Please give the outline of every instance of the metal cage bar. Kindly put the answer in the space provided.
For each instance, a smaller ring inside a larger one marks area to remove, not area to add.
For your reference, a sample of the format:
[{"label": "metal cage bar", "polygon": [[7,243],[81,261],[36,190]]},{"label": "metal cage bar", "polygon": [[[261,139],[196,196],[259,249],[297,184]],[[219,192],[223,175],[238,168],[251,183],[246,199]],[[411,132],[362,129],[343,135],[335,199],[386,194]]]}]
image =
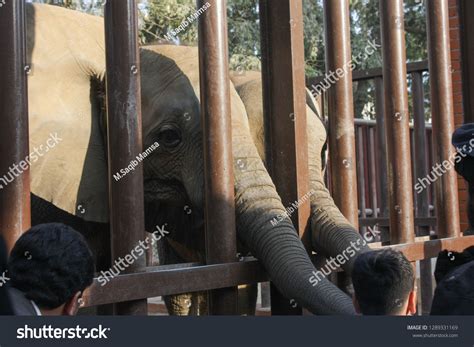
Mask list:
[{"label": "metal cage bar", "polygon": [[335,81],[327,91],[328,97],[329,128],[333,130],[329,134],[329,151],[331,159],[331,178],[334,201],[343,214],[357,230],[358,224],[358,211],[356,153],[356,148],[354,126],[354,116],[352,82],[352,54],[350,40],[349,7],[349,0],[324,0],[324,7],[326,70],[326,78],[329,78],[329,82]]},{"label": "metal cage bar", "polygon": [[0,232],[6,241],[7,249],[11,250],[14,244],[21,234],[29,228],[31,223],[30,208],[30,176],[28,156],[29,152],[28,109],[27,76],[28,68],[26,54],[25,0],[6,1],[0,10],[0,117],[2,121],[0,143]]},{"label": "metal cage bar", "polygon": [[[108,149],[109,181],[109,197],[112,253],[112,261],[128,254],[138,243],[143,237],[144,229],[143,167],[139,165],[133,173],[126,176],[117,181],[113,178],[113,174],[126,167],[143,151],[140,84],[140,70],[138,44],[137,19],[137,9],[135,0],[107,0],[104,13],[105,23],[107,98]],[[116,304],[115,313],[125,315],[146,314],[147,310],[146,299]],[[145,265],[145,257],[140,257],[123,272],[128,273],[144,270]]]},{"label": "metal cage bar", "polygon": [[[264,119],[268,168],[284,206],[290,206],[292,202],[296,201],[309,192],[309,175],[306,124],[306,96],[304,66],[303,25],[303,5],[301,0],[260,0],[261,35],[262,41],[262,66]],[[305,200],[291,217],[294,225],[308,251],[311,249],[309,232],[307,225],[310,214],[310,202]],[[301,309],[293,307],[289,300],[281,296],[273,285],[271,292],[272,306],[272,314],[301,314]]]},{"label": "metal cage bar", "polygon": [[[210,6],[201,16],[199,20],[199,44],[201,107],[201,111],[204,133],[204,139],[206,218],[206,264],[228,263],[236,261],[236,238],[233,167],[230,93],[228,65],[227,25],[226,0],[214,0],[209,2]],[[237,314],[237,287],[231,287],[212,291],[209,295],[209,314]],[[207,1],[198,0],[198,7],[203,7]]]},{"label": "metal cage bar", "polygon": [[[428,170],[427,158],[426,154],[427,150],[424,99],[423,79],[422,72],[413,72],[412,77],[414,124],[414,167],[415,177],[417,180],[427,176]],[[430,310],[433,293],[432,272],[431,259],[420,260],[420,269],[421,309],[423,314],[429,314]],[[425,218],[430,217],[429,204],[429,191],[426,189],[419,191],[415,190],[415,216]],[[430,227],[426,226],[417,226],[419,236],[429,235]]]},{"label": "metal cage bar", "polygon": [[[93,285],[85,291],[84,298],[86,306],[92,306],[113,303],[118,301],[135,300],[143,298],[207,290],[224,287],[262,282],[268,280],[264,269],[258,261],[249,259],[242,262],[201,266],[193,264],[180,264],[150,268],[146,272],[120,275],[114,278],[105,286],[101,286],[99,281],[95,279]],[[389,247],[403,252],[409,261],[414,261],[436,257],[442,249],[449,249],[453,251],[461,251],[474,243],[474,236],[463,237],[435,240],[390,246]],[[133,288],[133,290],[124,290],[124,288]]]},{"label": "metal cage bar", "polygon": [[381,30],[382,41],[385,114],[385,128],[388,163],[387,163],[389,191],[390,236],[392,244],[413,242],[414,236],[413,191],[410,154],[410,138],[407,84],[406,55],[403,0],[380,0]]},{"label": "metal cage bar", "polygon": [[434,165],[442,165],[446,170],[440,169],[443,173],[435,183],[437,226],[437,237],[452,237],[460,235],[460,224],[457,175],[453,168],[446,168],[445,163],[454,161],[455,150],[451,144],[451,136],[455,129],[454,120],[450,40],[449,12],[447,0],[427,0],[427,15],[428,49],[430,78],[432,118],[433,130],[436,135],[433,140]]}]

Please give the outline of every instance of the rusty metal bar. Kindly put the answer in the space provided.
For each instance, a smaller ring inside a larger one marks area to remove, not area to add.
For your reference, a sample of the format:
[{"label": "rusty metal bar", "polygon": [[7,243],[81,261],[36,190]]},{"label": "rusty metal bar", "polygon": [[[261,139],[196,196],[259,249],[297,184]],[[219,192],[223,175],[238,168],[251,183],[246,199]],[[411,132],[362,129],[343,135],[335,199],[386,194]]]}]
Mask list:
[{"label": "rusty metal bar", "polygon": [[[388,218],[378,216],[380,217],[370,218],[360,218],[359,221],[360,226],[366,226],[377,225],[382,229],[389,227],[390,222]],[[418,217],[416,218],[415,219],[415,225],[417,226],[421,226],[426,227],[430,226],[434,228],[436,224],[436,218],[434,217]]]},{"label": "rusty metal bar", "polygon": [[210,290],[218,288],[223,289],[241,284],[251,284],[268,281],[268,277],[262,265],[253,257],[240,262],[217,264],[204,266],[192,263],[161,266],[147,268],[146,272],[120,275],[113,279],[104,287],[98,282],[86,292],[85,298],[88,306],[106,304],[119,301],[184,293]]},{"label": "rusty metal bar", "polygon": [[[352,77],[353,81],[371,80],[383,76],[383,69],[378,67],[379,68],[373,68],[365,70],[354,70],[352,73]],[[428,61],[421,61],[419,62],[407,63],[407,73],[420,72],[424,71],[428,71]],[[310,87],[311,85],[319,83],[324,80],[324,76],[317,76],[315,77],[311,77],[307,78],[307,86]]]},{"label": "rusty metal bar", "polygon": [[379,212],[379,216],[386,217],[388,216],[388,194],[387,171],[387,166],[385,130],[384,100],[383,85],[383,80],[380,76],[374,79],[375,87],[375,100],[376,122],[377,149],[378,177],[378,198],[380,211]]},{"label": "rusty metal bar", "polygon": [[402,244],[391,246],[389,247],[403,253],[407,258],[411,262],[424,259],[436,258],[441,251],[448,249],[451,251],[461,252],[467,248],[474,245],[474,236],[470,236],[468,237],[460,237],[440,239],[422,242],[418,242],[407,244]]},{"label": "rusty metal bar", "polygon": [[[417,182],[428,174],[428,169],[426,152],[427,151],[425,118],[424,103],[424,96],[422,72],[416,72],[412,74],[412,94],[414,118],[414,169]],[[424,260],[420,260],[421,309],[423,314],[429,314],[432,300],[433,292],[432,273],[431,258]],[[429,206],[429,193],[428,189],[419,190],[415,189],[415,217],[430,217]],[[418,236],[429,235],[430,226],[418,226]]]},{"label": "rusty metal bar", "polygon": [[331,160],[331,180],[333,184],[332,194],[335,202],[343,214],[356,229],[358,225],[357,182],[355,131],[354,133],[354,118],[351,63],[352,59],[350,41],[349,0],[324,0],[324,7],[326,70],[326,79],[333,83],[327,92],[328,96],[329,128],[329,149]]},{"label": "rusty metal bar", "polygon": [[[121,275],[114,278],[105,286],[101,286],[97,278],[92,286],[85,292],[84,297],[86,306],[100,305],[123,301],[140,299],[159,296],[200,291],[216,288],[223,288],[240,284],[248,284],[262,282],[268,280],[266,272],[257,260],[250,258],[244,261],[235,263],[200,266],[193,263],[154,267],[149,269],[145,272]],[[474,245],[474,236],[435,240],[390,246],[390,248],[400,250],[411,261],[436,257],[441,250],[448,249],[455,251],[461,251],[470,246]],[[319,262],[317,257],[312,258],[318,268],[325,265],[325,262]]]},{"label": "rusty metal bar", "polygon": [[[377,77],[374,79],[375,91],[376,130],[377,156],[377,166],[378,170],[377,181],[378,187],[379,217],[389,217],[388,188],[387,155],[387,149],[385,133],[385,123],[383,77]],[[386,242],[389,238],[389,228],[381,225],[376,225],[381,233],[380,237],[382,242]]]},{"label": "rusty metal bar", "polygon": [[[428,171],[427,158],[426,154],[428,150],[426,139],[426,133],[424,103],[424,95],[422,73],[416,72],[412,74],[413,103],[414,121],[414,149],[415,155],[414,166],[415,176],[417,180],[415,184],[419,183],[422,178],[428,176]],[[429,193],[428,189],[415,189],[415,213],[416,217],[429,217]],[[425,233],[429,230],[419,230]]]},{"label": "rusty metal bar", "polygon": [[[364,126],[358,126],[357,129],[356,145],[357,157],[356,165],[357,175],[357,181],[359,193],[358,196],[360,211],[360,218],[366,218],[366,187],[365,163],[366,161],[364,147]],[[362,227],[362,232],[366,232],[365,227]]]},{"label": "rusty metal bar", "polygon": [[[232,144],[230,93],[228,66],[227,21],[225,0],[208,1],[211,6],[202,14],[199,20],[199,54],[200,66],[201,110],[204,134],[205,182],[206,212],[206,259],[208,264],[234,262],[237,250],[236,241]],[[237,287],[231,287],[213,291],[209,294],[209,312],[216,315],[223,314],[237,314]],[[199,8],[203,7],[207,1],[199,0],[197,3]]]},{"label": "rusty metal bar", "polygon": [[[134,172],[117,181],[113,180],[113,174],[128,166],[143,151],[140,86],[140,74],[137,23],[137,9],[135,0],[110,0],[106,3],[104,13],[105,23],[107,98],[109,180],[109,198],[111,233],[112,262],[116,261],[121,257],[127,256],[143,237],[144,225],[143,168],[139,164]],[[146,300],[136,300],[115,305],[116,314],[130,315],[147,314]],[[140,257],[123,272],[128,273],[142,270],[145,266],[145,257]]]},{"label": "rusty metal bar", "polygon": [[29,154],[28,111],[26,41],[25,14],[25,4],[24,0],[18,1],[6,1],[0,9],[0,117],[2,121],[0,142],[0,231],[6,242],[7,250],[11,250],[16,241],[30,226],[31,221],[30,212],[30,176],[29,165],[25,168],[19,165],[27,164],[25,160]]},{"label": "rusty metal bar", "polygon": [[371,203],[373,211],[372,216],[376,218],[379,214],[378,209],[377,187],[377,183],[376,156],[375,152],[379,149],[376,147],[375,132],[375,127],[368,127],[368,134],[369,138],[368,140],[369,144],[368,147],[369,155],[368,153],[369,159],[369,170],[370,176],[369,174],[370,180],[369,187]]},{"label": "rusty metal bar", "polygon": [[457,175],[453,167],[446,168],[445,163],[453,160],[455,151],[451,144],[451,136],[455,128],[454,123],[452,76],[451,66],[450,34],[448,0],[427,0],[427,9],[428,51],[430,71],[431,100],[433,131],[434,159],[435,165],[441,165],[443,174],[435,183],[437,226],[437,234],[439,238],[459,236],[460,232],[460,224],[457,182]]},{"label": "rusty metal bar", "polygon": [[[306,97],[304,68],[303,15],[302,0],[260,0],[260,15],[262,35],[262,63],[266,148],[270,164],[268,168],[284,206],[289,206],[295,201],[309,192],[309,175],[306,126]],[[310,213],[309,201],[305,201],[292,216],[292,220],[308,251],[311,250],[309,232],[305,233]],[[272,314],[301,314],[301,309],[291,307],[290,301],[278,294],[276,288],[272,285]]]},{"label": "rusty metal bar", "polygon": [[389,192],[390,236],[391,244],[412,242],[414,238],[414,226],[412,180],[411,169],[409,120],[408,103],[404,19],[403,0],[380,0],[381,29],[383,58],[383,70],[385,101],[385,128],[388,160],[387,160]]}]

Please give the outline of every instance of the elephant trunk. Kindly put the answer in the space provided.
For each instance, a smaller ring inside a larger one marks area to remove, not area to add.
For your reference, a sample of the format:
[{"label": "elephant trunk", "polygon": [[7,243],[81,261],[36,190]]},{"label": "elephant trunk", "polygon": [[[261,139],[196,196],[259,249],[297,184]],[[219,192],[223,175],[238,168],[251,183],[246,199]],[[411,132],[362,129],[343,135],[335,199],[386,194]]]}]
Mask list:
[{"label": "elephant trunk", "polygon": [[[350,274],[352,271],[353,264],[357,255],[370,250],[366,242],[342,214],[335,204],[329,192],[324,183],[320,162],[320,156],[310,155],[310,186],[313,194],[311,196],[311,223],[312,245],[315,250],[329,257],[346,256],[343,261],[338,261],[344,270]],[[350,256],[347,257],[348,252]]]},{"label": "elephant trunk", "polygon": [[309,282],[316,270],[302,244],[288,216],[276,224],[274,219],[285,212],[283,205],[257,151],[250,138],[249,134],[239,134],[234,126],[233,143],[234,153],[235,195],[238,235],[241,240],[249,247],[253,255],[259,259],[268,273],[271,280],[288,300],[292,299],[315,314],[355,314],[351,299],[329,281],[323,278],[316,286]]}]

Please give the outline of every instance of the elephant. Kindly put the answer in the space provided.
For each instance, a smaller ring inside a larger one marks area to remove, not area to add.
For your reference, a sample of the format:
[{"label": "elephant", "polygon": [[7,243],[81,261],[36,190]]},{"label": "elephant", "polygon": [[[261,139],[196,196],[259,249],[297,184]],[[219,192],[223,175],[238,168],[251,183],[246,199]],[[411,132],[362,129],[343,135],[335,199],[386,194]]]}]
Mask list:
[{"label": "elephant", "polygon": [[[109,230],[107,153],[107,128],[105,102],[105,60],[104,23],[102,18],[49,5],[27,4],[27,48],[32,68],[28,81],[30,148],[41,146],[52,133],[61,138],[59,145],[31,162],[32,223],[65,222],[84,234],[95,251],[98,268],[106,268],[110,253],[108,248]],[[201,126],[198,51],[196,47],[161,44],[140,47],[140,60],[143,149],[148,148],[156,142],[160,145],[142,161],[143,171],[146,231],[152,232],[155,226],[167,224],[169,233],[159,244],[160,262],[164,264],[179,261],[204,261],[204,179],[203,138]],[[324,277],[316,284],[310,281],[316,269],[287,215],[275,225],[271,222],[286,211],[266,168],[262,133],[261,82],[255,78],[240,82],[235,77],[235,85],[230,81],[232,140],[236,222],[239,254],[251,254],[259,260],[271,280],[283,295],[316,314],[355,314],[351,298]],[[313,110],[317,110],[314,101],[308,98],[310,104],[307,108],[311,216],[309,222],[314,251],[326,257],[336,257],[353,245],[359,245],[357,252],[341,265],[350,274],[356,254],[369,250],[360,235],[339,211],[324,183],[321,154],[326,140],[326,129]],[[167,298],[167,307],[172,314],[206,313],[206,303],[198,295],[185,294]],[[245,158],[246,167],[243,171],[234,158]],[[191,303],[184,306],[182,298]]]}]

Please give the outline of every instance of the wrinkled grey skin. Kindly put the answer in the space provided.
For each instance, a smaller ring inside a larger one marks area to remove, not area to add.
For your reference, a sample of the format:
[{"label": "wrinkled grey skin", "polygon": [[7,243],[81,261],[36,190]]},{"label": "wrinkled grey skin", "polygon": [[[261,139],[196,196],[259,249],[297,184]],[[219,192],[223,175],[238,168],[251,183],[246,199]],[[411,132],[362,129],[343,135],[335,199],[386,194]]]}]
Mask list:
[{"label": "wrinkled grey skin", "polygon": [[[38,196],[39,202],[34,203],[33,219],[35,223],[53,220],[74,221],[76,228],[83,232],[99,250],[99,257],[105,258],[109,255],[104,249],[104,232],[97,234],[94,230],[107,230],[107,167],[104,113],[101,111],[104,69],[103,42],[99,40],[103,24],[100,19],[46,6],[36,6],[36,18],[45,20],[42,30],[43,38],[48,30],[59,36],[53,44],[56,50],[63,45],[66,52],[48,74],[46,61],[53,58],[50,47],[40,47],[51,43],[36,36],[33,62],[38,68],[30,80],[30,109],[35,116],[29,120],[32,128],[47,133],[51,125],[65,132],[72,131],[71,136],[90,131],[85,158],[80,146],[68,148],[66,139],[63,145],[32,167],[32,193]],[[199,99],[199,81],[197,49],[192,47],[152,46],[141,49],[141,72],[143,132],[143,149],[157,141],[160,145],[143,163],[145,200],[146,230],[152,232],[155,225],[167,224],[170,233],[160,246],[162,262],[187,261],[203,261],[203,227],[203,157]],[[351,299],[325,278],[314,287],[309,280],[315,270],[289,218],[285,218],[274,227],[270,221],[286,211],[265,166],[258,137],[258,111],[249,111],[251,103],[240,88],[240,97],[231,85],[232,146],[234,158],[245,159],[245,167],[234,164],[236,224],[240,253],[249,252],[260,260],[270,278],[287,298],[317,314],[354,314]],[[315,192],[311,197],[311,221],[312,239],[315,250],[326,256],[335,256],[362,239],[336,208],[322,180],[321,150],[326,138],[324,128],[318,118],[308,110],[309,160],[312,188]],[[188,295],[185,300],[175,297],[167,299],[168,308],[174,314],[205,313],[205,302],[197,297],[193,299]],[[48,90],[48,86],[63,82],[75,83],[71,93],[82,88],[88,98],[71,96],[67,103],[53,104],[61,97],[50,93],[63,91]],[[83,119],[73,118],[67,124],[62,113],[76,110],[90,110],[90,116]],[[92,24],[96,26],[97,34],[92,30],[78,39],[63,34],[74,35]],[[75,205],[84,200],[88,208],[85,215],[78,215]],[[81,170],[80,183],[76,192],[77,182],[71,179],[75,166]],[[346,271],[352,270],[353,258],[343,266]],[[70,20],[57,22],[56,12],[63,18],[70,16]],[[56,189],[64,180],[64,189]],[[250,89],[250,94],[259,95],[255,90]],[[48,114],[40,113],[46,106]],[[50,172],[52,176],[45,176],[44,171]],[[48,122],[42,121],[43,117],[49,117]],[[90,129],[83,126],[90,123]],[[74,141],[82,141],[80,136]]]}]

